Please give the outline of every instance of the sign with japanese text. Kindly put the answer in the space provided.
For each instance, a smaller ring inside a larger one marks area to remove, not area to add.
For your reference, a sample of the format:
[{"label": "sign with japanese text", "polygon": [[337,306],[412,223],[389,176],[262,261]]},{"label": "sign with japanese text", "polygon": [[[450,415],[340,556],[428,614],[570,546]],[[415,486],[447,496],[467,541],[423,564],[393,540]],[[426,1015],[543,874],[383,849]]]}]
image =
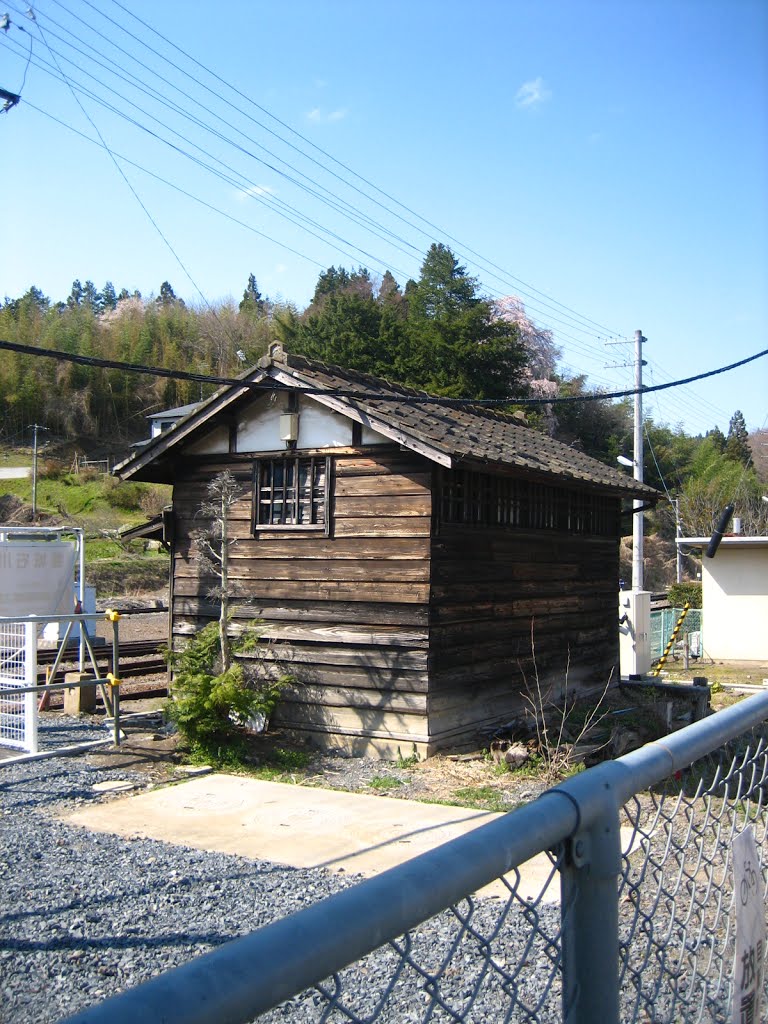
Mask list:
[{"label": "sign with japanese text", "polygon": [[734,839],[732,848],[736,918],[736,945],[733,980],[732,1024],[758,1024],[761,1020],[761,1008],[763,993],[763,966],[766,936],[764,891],[753,827],[750,825]]},{"label": "sign with japanese text", "polygon": [[6,541],[0,543],[0,616],[20,616],[54,614],[71,614],[73,610],[73,582],[76,551],[74,543],[58,541],[22,542]]}]

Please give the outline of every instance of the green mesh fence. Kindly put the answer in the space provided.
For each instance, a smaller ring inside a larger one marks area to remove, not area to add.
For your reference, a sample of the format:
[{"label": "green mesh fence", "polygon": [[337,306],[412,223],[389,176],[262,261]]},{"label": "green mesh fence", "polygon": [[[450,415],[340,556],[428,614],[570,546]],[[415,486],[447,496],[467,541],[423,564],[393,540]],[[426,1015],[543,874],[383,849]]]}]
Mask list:
[{"label": "green mesh fence", "polygon": [[[664,608],[651,612],[651,656],[655,661],[661,657],[671,636],[677,622],[682,612],[682,608]],[[703,652],[702,609],[689,609],[680,631],[677,642],[668,657],[672,658],[682,657],[685,637],[689,636],[689,651],[692,657],[701,656]]]}]

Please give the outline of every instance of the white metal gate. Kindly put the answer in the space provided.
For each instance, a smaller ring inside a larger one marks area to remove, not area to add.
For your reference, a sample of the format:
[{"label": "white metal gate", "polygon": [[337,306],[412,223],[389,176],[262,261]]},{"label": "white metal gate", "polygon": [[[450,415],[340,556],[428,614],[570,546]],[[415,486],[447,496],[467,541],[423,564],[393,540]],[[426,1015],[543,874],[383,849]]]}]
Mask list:
[{"label": "white metal gate", "polygon": [[14,693],[18,689],[36,685],[37,667],[37,625],[32,622],[0,622],[0,747],[18,748],[34,753],[38,751],[37,708],[37,695],[33,693]]}]

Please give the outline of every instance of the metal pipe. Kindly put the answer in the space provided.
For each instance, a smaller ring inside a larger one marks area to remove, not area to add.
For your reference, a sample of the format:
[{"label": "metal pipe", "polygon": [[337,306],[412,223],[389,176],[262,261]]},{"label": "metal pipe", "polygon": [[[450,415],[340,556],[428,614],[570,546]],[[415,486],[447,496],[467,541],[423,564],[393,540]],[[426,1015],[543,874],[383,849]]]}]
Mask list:
[{"label": "metal pipe", "polygon": [[[143,1019],[173,1024],[243,1024],[455,904],[534,856],[567,840],[588,873],[576,879],[566,873],[566,897],[582,905],[567,927],[577,929],[563,941],[577,980],[569,989],[577,997],[574,1022],[604,1020],[612,1024],[618,1018],[586,1015],[593,996],[581,996],[586,983],[602,985],[594,975],[610,967],[607,989],[614,985],[611,963],[617,963],[616,875],[617,826],[613,811],[636,794],[768,719],[768,694],[759,694],[613,762],[607,762],[571,778],[528,805],[298,913],[263,928],[67,1019],[66,1024],[130,1024]],[[586,978],[576,947],[589,946],[606,930],[602,955],[611,956]],[[606,989],[593,998],[613,1015],[614,998]],[[588,906],[592,897],[608,916],[599,922]],[[587,840],[589,849],[577,851],[577,840]],[[610,892],[614,910],[605,910]]]},{"label": "metal pipe", "polygon": [[[426,920],[553,845],[576,827],[578,816],[572,802],[544,795],[533,803],[446,844],[238,940],[234,941],[68,1019],[68,1024],[134,1024],[138,1020],[162,1021],[166,1024],[242,1024]],[[270,965],[268,980],[263,973],[266,964]]]},{"label": "metal pipe", "polygon": [[578,834],[568,843],[568,852],[561,870],[561,910],[563,942],[563,1013],[565,1024],[619,1024],[619,953],[617,883],[621,870],[621,844],[619,808],[606,792],[605,810],[589,828]]},{"label": "metal pipe", "polygon": [[38,684],[31,686],[19,687],[13,686],[3,691],[0,691],[0,699],[5,695],[10,695],[14,696],[29,693],[37,693],[58,691],[87,685],[102,684],[105,680],[101,677],[87,677],[76,682],[70,682]]},{"label": "metal pipe", "polygon": [[0,760],[0,769],[16,764],[47,759],[58,756],[66,756],[87,751],[96,747],[108,745],[113,742],[111,737],[107,739],[90,741],[39,752],[31,753]]}]

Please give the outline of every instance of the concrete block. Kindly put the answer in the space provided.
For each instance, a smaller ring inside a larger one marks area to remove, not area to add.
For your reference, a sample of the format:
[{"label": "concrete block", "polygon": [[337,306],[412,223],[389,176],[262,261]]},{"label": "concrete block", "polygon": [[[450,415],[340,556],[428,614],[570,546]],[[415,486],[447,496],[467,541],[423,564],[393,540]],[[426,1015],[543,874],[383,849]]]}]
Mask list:
[{"label": "concrete block", "polygon": [[[96,683],[88,685],[73,686],[63,691],[64,697],[64,714],[75,715],[83,713],[92,713],[96,706]],[[90,677],[88,673],[72,672],[67,672],[64,679],[65,683],[78,683]]]}]

